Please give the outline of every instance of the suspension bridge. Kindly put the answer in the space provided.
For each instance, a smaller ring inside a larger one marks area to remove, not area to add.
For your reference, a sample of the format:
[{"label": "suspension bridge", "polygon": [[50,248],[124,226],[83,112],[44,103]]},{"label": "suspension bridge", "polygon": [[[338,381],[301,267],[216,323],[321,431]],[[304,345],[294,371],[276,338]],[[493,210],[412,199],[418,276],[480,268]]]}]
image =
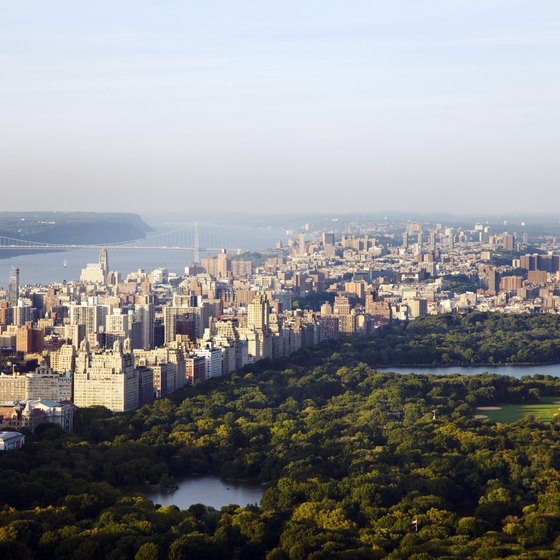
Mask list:
[{"label": "suspension bridge", "polygon": [[195,262],[199,262],[200,253],[207,252],[217,252],[225,249],[231,252],[239,252],[243,249],[236,247],[232,247],[230,243],[220,238],[213,233],[200,228],[197,223],[193,226],[164,232],[143,238],[127,241],[104,243],[57,243],[36,241],[0,236],[0,250],[29,250],[34,252],[43,250],[50,251],[69,251],[85,249],[96,249],[105,248],[109,249],[144,250],[168,250],[189,251],[193,252]]}]

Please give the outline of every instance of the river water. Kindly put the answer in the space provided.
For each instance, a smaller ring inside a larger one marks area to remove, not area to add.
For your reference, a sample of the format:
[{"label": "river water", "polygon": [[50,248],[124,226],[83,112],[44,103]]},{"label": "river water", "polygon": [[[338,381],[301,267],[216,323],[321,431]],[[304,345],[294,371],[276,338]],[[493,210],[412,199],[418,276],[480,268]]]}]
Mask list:
[{"label": "river water", "polygon": [[175,505],[181,509],[185,509],[195,504],[202,504],[219,509],[223,506],[231,504],[236,504],[243,507],[253,504],[259,504],[266,486],[253,483],[224,481],[214,476],[204,476],[204,477],[184,479],[178,482],[179,488],[172,492],[151,492],[145,494],[147,498],[160,505]]},{"label": "river water", "polygon": [[[100,252],[96,249],[83,249],[71,251],[27,254],[4,259],[0,250],[0,287],[7,287],[9,280],[11,267],[20,268],[20,284],[48,284],[79,279],[81,271],[89,263],[98,262]],[[124,278],[128,273],[143,269],[148,272],[158,267],[168,268],[169,272],[183,273],[185,266],[193,263],[193,254],[191,250],[164,249],[112,249],[108,245],[109,265],[111,270],[121,272]],[[203,243],[205,235],[214,236],[220,240],[226,239],[229,246],[236,247],[249,251],[274,247],[278,240],[287,241],[286,231],[278,228],[268,228],[210,225],[201,225],[201,243]],[[207,256],[201,251],[201,258]],[[164,231],[158,230],[154,235]]]},{"label": "river water", "polygon": [[547,365],[513,365],[491,366],[475,366],[463,367],[457,366],[435,367],[393,367],[375,368],[381,372],[393,372],[405,374],[409,373],[422,374],[449,375],[455,374],[468,375],[474,375],[484,373],[491,373],[519,378],[529,375],[543,375],[560,376],[560,364],[549,364]]}]

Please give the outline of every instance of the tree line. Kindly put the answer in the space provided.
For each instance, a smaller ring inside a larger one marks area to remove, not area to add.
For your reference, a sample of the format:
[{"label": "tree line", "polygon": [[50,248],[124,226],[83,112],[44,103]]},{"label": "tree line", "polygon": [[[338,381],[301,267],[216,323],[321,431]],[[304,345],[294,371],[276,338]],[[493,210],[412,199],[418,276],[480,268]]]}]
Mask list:
[{"label": "tree line", "polygon": [[534,315],[475,312],[466,315],[454,314],[434,315],[408,322],[396,322],[377,331],[371,338],[352,340],[353,348],[367,364],[374,366],[421,365],[433,366],[458,365],[533,364],[560,363],[560,316],[551,314]]}]

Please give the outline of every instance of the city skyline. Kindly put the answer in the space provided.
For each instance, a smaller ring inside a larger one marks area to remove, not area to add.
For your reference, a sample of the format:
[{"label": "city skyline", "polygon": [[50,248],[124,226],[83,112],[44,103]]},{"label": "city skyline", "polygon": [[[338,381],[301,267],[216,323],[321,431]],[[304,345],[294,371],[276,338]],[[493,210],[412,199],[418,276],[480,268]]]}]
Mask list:
[{"label": "city skyline", "polygon": [[110,3],[104,0],[86,6],[62,0],[45,4],[0,0],[0,95],[5,109],[0,157],[5,210],[23,210],[39,199],[44,209],[149,211],[177,209],[232,211],[436,211],[537,212],[560,203],[560,195],[556,185],[560,80],[558,27],[560,6],[552,1],[421,2],[401,0],[392,3],[331,1],[270,5],[248,1],[203,3],[147,0]]},{"label": "city skyline", "polygon": [[[27,281],[29,267],[43,268],[38,255],[10,258],[10,286],[0,292],[0,493],[2,559],[104,557],[137,560],[167,558],[251,558],[298,560],[302,558],[555,557],[560,536],[556,518],[560,399],[560,251],[558,221],[515,232],[476,221],[466,225],[388,220],[380,216],[334,232],[308,222],[265,249],[240,253],[194,254],[189,263],[183,248],[181,268],[144,266],[145,251],[134,252],[132,272],[113,245],[97,250],[76,275],[62,265],[62,254],[46,253],[51,265],[42,274],[64,269],[65,280]],[[32,232],[37,225],[62,225],[37,215],[34,222],[19,215],[7,224]],[[260,491],[246,498],[230,492],[231,485],[249,483]],[[199,485],[200,494],[181,492],[184,481]],[[75,230],[80,221],[70,219],[59,235]],[[81,251],[68,251],[73,260],[85,256]],[[215,485],[226,490],[213,498]],[[129,227],[142,225],[128,216]],[[83,227],[95,223],[83,216]]]}]

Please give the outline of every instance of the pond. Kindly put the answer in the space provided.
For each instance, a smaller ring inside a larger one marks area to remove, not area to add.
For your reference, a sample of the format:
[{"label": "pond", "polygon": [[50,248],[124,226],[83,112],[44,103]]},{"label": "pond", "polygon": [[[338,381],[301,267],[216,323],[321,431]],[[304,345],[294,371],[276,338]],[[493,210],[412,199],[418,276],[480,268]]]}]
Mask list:
[{"label": "pond", "polygon": [[181,509],[186,509],[192,505],[199,503],[219,509],[223,506],[231,504],[236,504],[243,507],[253,504],[259,504],[266,487],[257,483],[224,481],[214,476],[201,477],[184,479],[177,482],[178,487],[175,491],[167,492],[156,491],[145,493],[146,497],[157,504],[166,505],[175,505]]}]

